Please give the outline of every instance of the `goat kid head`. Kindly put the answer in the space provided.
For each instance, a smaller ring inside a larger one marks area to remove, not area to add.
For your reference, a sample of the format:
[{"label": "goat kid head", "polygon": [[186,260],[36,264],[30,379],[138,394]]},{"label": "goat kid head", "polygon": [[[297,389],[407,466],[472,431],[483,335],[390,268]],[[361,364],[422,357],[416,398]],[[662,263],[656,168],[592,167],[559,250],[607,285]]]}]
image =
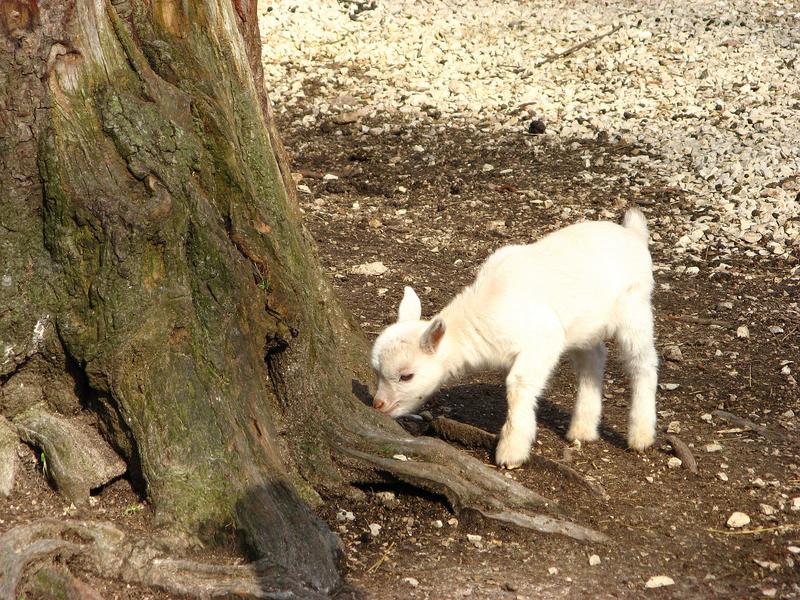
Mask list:
[{"label": "goat kid head", "polygon": [[421,320],[421,302],[412,288],[407,286],[398,309],[398,320],[381,333],[373,345],[371,357],[372,367],[378,377],[378,386],[373,403],[373,407],[393,417],[398,417],[413,412],[431,395],[437,391],[445,379],[447,372],[440,350],[440,345],[446,330],[445,322],[439,316],[430,321]]}]

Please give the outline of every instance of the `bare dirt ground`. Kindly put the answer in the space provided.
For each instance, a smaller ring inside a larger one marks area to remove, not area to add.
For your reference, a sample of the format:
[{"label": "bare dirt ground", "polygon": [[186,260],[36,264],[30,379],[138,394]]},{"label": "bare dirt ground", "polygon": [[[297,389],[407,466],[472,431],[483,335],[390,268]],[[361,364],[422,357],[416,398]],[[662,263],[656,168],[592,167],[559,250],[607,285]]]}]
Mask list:
[{"label": "bare dirt ground", "polygon": [[[508,243],[526,243],[558,227],[584,218],[620,218],[626,205],[641,204],[651,226],[657,285],[655,297],[658,346],[680,360],[663,360],[660,374],[659,431],[673,430],[692,448],[700,473],[668,467],[671,446],[662,440],[641,456],[625,449],[626,382],[610,353],[601,440],[571,452],[573,467],[601,483],[611,497],[606,503],[558,476],[527,465],[512,476],[558,501],[567,515],[609,533],[613,541],[605,546],[472,523],[456,523],[444,503],[400,488],[393,499],[371,493],[364,504],[330,503],[324,515],[346,543],[348,579],[373,598],[588,598],[651,597],[702,598],[799,597],[800,494],[800,447],[797,429],[800,395],[794,376],[800,362],[797,247],[788,260],[707,249],[703,256],[674,255],[673,217],[692,205],[676,190],[655,185],[632,197],[627,174],[615,178],[615,161],[630,155],[654,155],[658,149],[607,144],[603,136],[560,143],[522,131],[498,134],[456,129],[443,122],[414,129],[396,121],[388,135],[363,135],[361,124],[337,125],[329,122],[316,129],[291,126],[297,115],[285,114],[282,128],[304,193],[302,206],[322,258],[346,303],[372,337],[393,320],[404,285],[413,285],[422,298],[424,316],[435,314],[471,278],[480,262],[493,250]],[[503,376],[486,372],[441,391],[425,408],[497,433],[505,415]],[[540,403],[537,453],[560,460],[568,446],[564,438],[575,392],[571,371],[563,364]],[[583,154],[602,164],[604,187],[585,183]],[[350,274],[351,267],[380,260],[389,270],[378,277]],[[765,428],[762,435],[712,414],[721,409]],[[729,529],[725,523],[734,511],[745,512],[752,521],[743,529]],[[674,586],[646,590],[645,582],[657,574],[672,578]],[[336,521],[337,510],[352,511],[355,520]],[[368,533],[370,523],[382,526],[376,537]],[[481,458],[491,463],[489,453],[473,450]],[[466,534],[482,536],[474,544]],[[601,563],[588,563],[594,553]]]}]

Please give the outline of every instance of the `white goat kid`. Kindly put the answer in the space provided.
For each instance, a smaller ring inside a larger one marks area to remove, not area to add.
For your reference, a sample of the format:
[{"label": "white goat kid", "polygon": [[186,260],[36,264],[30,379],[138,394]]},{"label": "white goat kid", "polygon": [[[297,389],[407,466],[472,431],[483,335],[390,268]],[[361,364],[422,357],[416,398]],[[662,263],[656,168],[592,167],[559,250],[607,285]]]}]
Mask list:
[{"label": "white goat kid", "polygon": [[490,368],[506,369],[508,413],[496,451],[496,464],[513,469],[527,460],[536,434],[535,407],[550,375],[563,352],[569,352],[578,377],[578,395],[567,438],[571,440],[596,441],[601,412],[603,375],[606,356],[605,339],[615,337],[632,383],[628,446],[642,451],[654,442],[656,419],[655,400],[658,360],[654,345],[651,300],[653,281],[646,220],[637,208],[626,212],[622,226],[609,222],[582,222],[551,233],[532,245],[514,245],[499,249],[484,262],[475,280],[429,321],[421,320],[421,302],[411,287],[406,287],[396,322],[382,332],[372,348],[372,366],[379,379],[373,407],[395,417],[412,412],[445,383],[468,370]]}]

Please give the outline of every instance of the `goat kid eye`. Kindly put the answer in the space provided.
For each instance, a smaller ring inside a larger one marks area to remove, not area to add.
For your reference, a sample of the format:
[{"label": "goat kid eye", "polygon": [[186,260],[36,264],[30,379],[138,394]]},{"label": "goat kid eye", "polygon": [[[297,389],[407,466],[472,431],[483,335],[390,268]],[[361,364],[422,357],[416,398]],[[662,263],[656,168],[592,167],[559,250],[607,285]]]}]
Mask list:
[{"label": "goat kid eye", "polygon": [[401,382],[405,382],[409,381],[413,378],[414,374],[407,374],[403,375],[400,375],[400,380]]}]

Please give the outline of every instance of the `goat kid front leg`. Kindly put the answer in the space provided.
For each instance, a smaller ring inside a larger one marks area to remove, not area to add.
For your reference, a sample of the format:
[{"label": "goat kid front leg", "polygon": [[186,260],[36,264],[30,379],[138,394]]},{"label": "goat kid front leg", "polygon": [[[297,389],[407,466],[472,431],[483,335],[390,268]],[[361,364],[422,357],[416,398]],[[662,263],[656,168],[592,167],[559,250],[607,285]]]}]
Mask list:
[{"label": "goat kid front leg", "polygon": [[536,436],[536,423],[535,412],[537,399],[544,389],[550,374],[556,365],[560,354],[560,348],[523,352],[518,355],[506,379],[508,410],[507,419],[501,431],[496,451],[495,461],[498,466],[510,469],[517,468],[528,459],[532,444]]}]

